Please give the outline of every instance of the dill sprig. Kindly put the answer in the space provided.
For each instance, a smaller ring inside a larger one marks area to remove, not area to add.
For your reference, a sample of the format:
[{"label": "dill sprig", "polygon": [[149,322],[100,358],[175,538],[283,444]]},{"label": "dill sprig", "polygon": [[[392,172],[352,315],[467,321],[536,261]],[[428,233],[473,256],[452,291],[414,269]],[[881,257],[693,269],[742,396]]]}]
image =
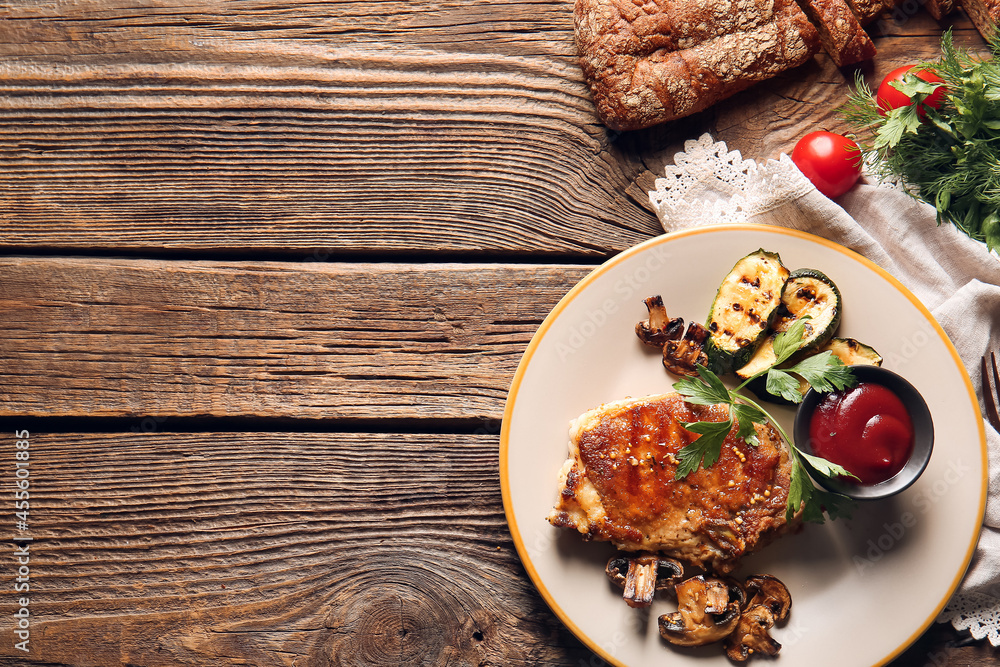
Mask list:
[{"label": "dill sprig", "polygon": [[[870,172],[882,181],[898,181],[907,192],[935,207],[938,224],[951,223],[974,239],[985,242],[990,249],[1000,250],[1000,61],[1000,37],[989,38],[991,57],[979,57],[955,46],[950,31],[942,34],[940,59],[920,63],[893,85],[912,99],[910,105],[881,114],[874,94],[859,73],[847,102],[839,111],[842,117],[856,129],[856,138]],[[947,92],[937,110],[921,104],[941,84],[924,82],[914,74],[922,69],[931,70],[943,80]]]}]

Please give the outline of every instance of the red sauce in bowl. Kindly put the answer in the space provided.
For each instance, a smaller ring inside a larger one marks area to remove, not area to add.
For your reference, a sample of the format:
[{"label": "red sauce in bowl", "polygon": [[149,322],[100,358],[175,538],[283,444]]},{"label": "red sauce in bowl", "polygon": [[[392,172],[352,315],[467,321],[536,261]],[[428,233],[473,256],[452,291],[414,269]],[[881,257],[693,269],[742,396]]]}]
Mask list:
[{"label": "red sauce in bowl", "polygon": [[891,478],[902,469],[912,454],[914,443],[914,431],[911,418],[902,401],[889,389],[879,384],[863,382],[850,389],[825,395],[817,406],[809,422],[810,442],[814,454],[842,466],[860,479],[863,484],[873,485]]}]

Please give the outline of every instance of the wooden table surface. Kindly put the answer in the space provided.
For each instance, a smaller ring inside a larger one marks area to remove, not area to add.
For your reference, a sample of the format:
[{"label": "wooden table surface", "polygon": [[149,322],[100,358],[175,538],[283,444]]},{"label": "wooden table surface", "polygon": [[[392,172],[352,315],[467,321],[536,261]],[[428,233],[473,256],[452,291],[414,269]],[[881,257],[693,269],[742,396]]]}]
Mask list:
[{"label": "wooden table surface", "polygon": [[[567,290],[602,261],[661,232],[645,193],[684,141],[707,131],[750,158],[776,157],[812,129],[846,130],[835,113],[855,72],[836,68],[826,55],[697,116],[640,132],[615,134],[598,123],[575,56],[571,1],[11,0],[0,2],[0,461],[5,555],[0,555],[0,665],[595,665],[601,662],[552,615],[521,566],[504,518],[498,474],[499,424],[512,375],[537,325]],[[880,55],[860,70],[871,83],[898,65],[936,56],[942,26],[954,25],[957,43],[983,51],[983,41],[960,12],[939,24],[912,2],[913,11],[869,27]],[[991,647],[936,624],[892,666],[995,664]],[[14,491],[19,451],[29,451],[30,510],[17,518]],[[21,596],[30,595],[27,645],[15,635]]]}]

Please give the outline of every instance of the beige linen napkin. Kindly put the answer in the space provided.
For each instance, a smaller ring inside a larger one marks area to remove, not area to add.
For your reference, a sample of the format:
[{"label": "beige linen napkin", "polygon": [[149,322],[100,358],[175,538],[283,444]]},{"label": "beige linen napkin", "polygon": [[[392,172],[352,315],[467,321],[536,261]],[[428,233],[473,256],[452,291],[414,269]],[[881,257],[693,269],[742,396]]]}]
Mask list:
[{"label": "beige linen napkin", "polygon": [[[817,191],[786,156],[763,163],[743,159],[738,151],[731,151],[705,134],[696,141],[689,141],[650,194],[650,201],[666,231],[722,222],[745,222],[776,225],[809,232],[844,245],[880,265],[912,291],[932,313],[953,342],[979,394],[982,409],[980,358],[989,349],[1000,350],[1000,261],[980,243],[973,241],[950,225],[936,225],[934,209],[893,186],[862,182],[834,202]],[[987,636],[994,646],[1000,645],[1000,434],[986,424],[989,456],[989,491],[985,521],[971,568],[939,620],[952,622],[957,629],[968,629],[977,640]]]}]

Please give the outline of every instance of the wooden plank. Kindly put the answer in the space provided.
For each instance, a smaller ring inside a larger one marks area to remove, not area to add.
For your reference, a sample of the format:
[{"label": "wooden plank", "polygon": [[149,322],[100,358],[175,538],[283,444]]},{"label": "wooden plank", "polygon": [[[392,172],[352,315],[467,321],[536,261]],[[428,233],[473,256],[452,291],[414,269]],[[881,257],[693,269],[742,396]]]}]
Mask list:
[{"label": "wooden plank", "polygon": [[239,263],[49,258],[0,258],[0,416],[189,417],[242,417],[371,420],[382,419],[499,419],[511,378],[531,335],[556,302],[593,267],[576,265]]},{"label": "wooden plank", "polygon": [[235,249],[290,253],[316,250],[329,253],[398,251],[524,253],[601,256],[633,245],[659,229],[654,216],[623,193],[640,164],[619,152],[596,119],[575,55],[571,2],[315,2],[255,0],[240,3],[151,0],[140,7],[126,0],[70,3],[46,0],[9,7],[0,31],[0,236],[5,247],[85,248],[100,247],[231,252]]},{"label": "wooden plank", "polygon": [[[496,479],[498,439],[495,434],[444,435],[263,433],[107,435],[30,433],[30,503],[28,529],[15,535],[34,538],[28,545],[29,654],[15,648],[8,622],[0,652],[4,664],[125,665],[353,665],[520,664],[574,665],[589,654],[560,627],[523,572],[507,530]],[[8,620],[17,609],[17,594],[0,595],[0,610]],[[0,558],[8,573],[18,568],[12,546]],[[14,461],[14,434],[4,434],[1,450]]]},{"label": "wooden plank", "polygon": [[[255,0],[239,3],[152,0],[139,7],[125,0],[80,2],[42,0],[9,7],[0,35],[0,247],[79,250],[93,248],[224,253],[332,254],[385,252],[605,257],[660,231],[645,194],[685,141],[708,131],[750,158],[776,157],[810,129],[847,130],[834,111],[844,100],[855,70],[837,70],[823,54],[805,66],[755,87],[704,113],[640,132],[617,135],[599,125],[575,56],[571,2],[314,2]],[[894,65],[934,55],[941,26],[922,11],[871,27],[881,52],[869,72],[877,78]],[[954,19],[964,40],[983,43],[960,14]]]},{"label": "wooden plank", "polygon": [[[27,538],[27,590],[0,596],[0,613],[10,619],[28,597],[28,654],[19,650],[10,633],[0,645],[0,665],[253,665],[262,667],[294,665],[549,665],[567,667],[603,664],[570,635],[542,601],[521,566],[507,529],[496,478],[498,437],[485,428],[479,433],[440,435],[365,433],[282,433],[28,434],[29,502],[26,531],[10,528],[12,536]],[[892,667],[915,667],[926,664],[977,667],[995,664],[989,646],[957,644],[960,635],[946,626],[934,626]],[[13,462],[16,436],[7,433],[0,437],[0,451]],[[8,573],[19,567],[13,545],[0,558]]]}]

